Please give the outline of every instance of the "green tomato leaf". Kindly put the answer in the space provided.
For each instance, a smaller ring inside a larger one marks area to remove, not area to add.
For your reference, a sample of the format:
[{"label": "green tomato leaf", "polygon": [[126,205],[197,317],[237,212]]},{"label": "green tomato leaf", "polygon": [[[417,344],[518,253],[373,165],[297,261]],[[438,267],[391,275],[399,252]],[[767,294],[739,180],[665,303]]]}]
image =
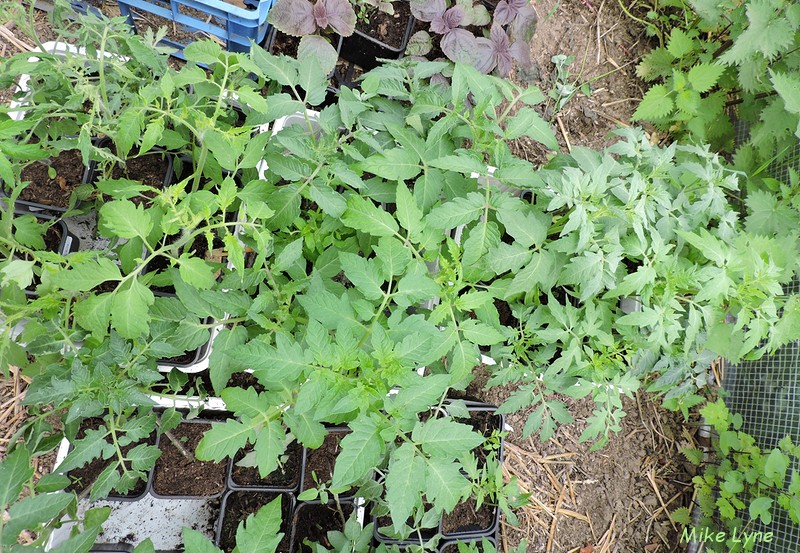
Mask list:
[{"label": "green tomato leaf", "polygon": [[108,281],[119,281],[122,277],[119,267],[110,258],[100,257],[95,260],[91,260],[81,263],[77,263],[71,266],[69,270],[61,270],[52,276],[52,281],[56,286],[65,290],[76,291],[88,291],[102,283]]},{"label": "green tomato leaf", "polygon": [[342,222],[350,227],[373,236],[381,237],[394,235],[399,231],[399,227],[396,221],[390,214],[376,206],[367,199],[357,195],[351,195],[347,201],[347,210],[342,217]]},{"label": "green tomato leaf", "polygon": [[220,462],[226,457],[232,457],[249,442],[255,442],[255,433],[252,427],[238,420],[230,419],[223,423],[215,423],[205,434],[197,446],[195,453],[196,458],[201,461],[211,461]]},{"label": "green tomato leaf", "polygon": [[239,525],[236,532],[236,547],[238,551],[243,552],[274,553],[281,541],[284,535],[280,530],[282,517],[281,512],[281,496],[279,496],[259,509],[255,515],[250,515],[243,521]]},{"label": "green tomato leaf", "polygon": [[431,419],[420,425],[416,426],[412,432],[412,440],[421,446],[426,453],[432,456],[452,459],[460,457],[475,448],[483,444],[485,438],[480,434],[473,431],[472,427],[466,424],[456,422],[448,418],[441,418],[437,419]]},{"label": "green tomato leaf", "polygon": [[135,204],[128,200],[115,200],[103,204],[99,211],[99,227],[102,235],[108,237],[133,238],[138,236],[146,240],[153,227],[151,214],[144,210],[144,206]]},{"label": "green tomato leaf", "polygon": [[365,416],[358,418],[350,424],[351,432],[341,440],[341,450],[335,464],[332,482],[332,488],[344,489],[359,480],[381,463],[384,451],[384,443],[380,436],[380,431],[375,422]]},{"label": "green tomato leaf", "polygon": [[149,333],[149,327],[150,317],[149,308],[154,302],[154,296],[151,290],[135,279],[130,280],[128,286],[116,291],[111,302],[111,321],[112,325],[122,337],[130,339],[138,338]]}]

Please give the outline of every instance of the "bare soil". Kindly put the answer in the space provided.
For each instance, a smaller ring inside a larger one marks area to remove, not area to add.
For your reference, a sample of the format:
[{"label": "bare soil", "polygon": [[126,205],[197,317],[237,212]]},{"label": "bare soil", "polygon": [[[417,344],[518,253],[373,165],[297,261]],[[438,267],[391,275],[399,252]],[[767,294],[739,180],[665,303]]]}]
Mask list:
[{"label": "bare soil", "polygon": [[445,537],[456,534],[470,532],[468,533],[490,530],[495,520],[496,507],[485,502],[480,508],[476,508],[476,503],[473,501],[458,503],[452,513],[443,515],[441,527],[442,533]]},{"label": "bare soil", "polygon": [[[319,483],[329,483],[332,477],[336,459],[341,450],[340,442],[346,435],[348,431],[338,430],[331,430],[326,436],[322,445],[317,449],[308,449],[306,452],[306,458],[301,491],[303,491],[317,487],[314,477],[315,474]],[[351,488],[340,495],[347,496],[353,490]]]},{"label": "bare soil", "polygon": [[204,433],[212,427],[209,423],[191,423],[183,423],[171,432],[172,437],[180,444],[180,448],[164,434],[161,438],[159,445],[162,453],[155,466],[153,476],[153,492],[165,496],[188,496],[207,497],[216,495],[222,492],[225,486],[226,462],[197,461],[194,457],[194,452]]},{"label": "bare soil", "polygon": [[[538,86],[545,94],[554,89],[557,79],[553,57],[560,54],[574,56],[575,60],[568,68],[570,75],[566,81],[577,86],[587,82],[592,90],[588,97],[579,91],[560,111],[555,112],[555,99],[549,98],[543,110],[544,117],[552,123],[563,152],[577,145],[598,150],[616,141],[610,133],[617,128],[630,125],[632,114],[644,93],[642,82],[635,76],[635,66],[643,55],[653,46],[639,24],[627,17],[614,0],[535,0],[533,4],[538,14],[538,25],[531,42],[530,50],[533,67],[528,70],[515,69],[511,77],[517,84]],[[533,162],[543,162],[548,157],[545,149],[527,137],[517,140],[513,149],[516,154]]]},{"label": "bare soil", "polygon": [[313,542],[318,543],[329,549],[333,546],[327,538],[327,532],[334,530],[343,531],[345,522],[353,511],[353,504],[340,504],[341,512],[335,503],[331,505],[307,503],[299,506],[295,512],[293,522],[295,529],[292,550],[301,553],[311,553],[312,549],[302,543],[307,539]]},{"label": "bare soil", "polygon": [[235,456],[231,474],[232,481],[239,486],[245,487],[249,486],[289,489],[296,489],[299,483],[302,458],[302,447],[297,441],[293,441],[287,448],[285,460],[277,469],[262,479],[258,467],[244,467],[236,464],[248,453],[252,451],[252,447],[248,447]]},{"label": "bare soil", "polygon": [[[85,171],[80,151],[76,149],[63,151],[50,160],[36,161],[24,168],[21,173],[21,180],[31,182],[21,192],[20,199],[65,209],[69,207],[69,201],[71,193],[82,184]],[[55,171],[55,175],[52,179],[49,173],[51,169]]]},{"label": "bare soil", "polygon": [[364,34],[374,38],[393,48],[399,48],[402,44],[411,14],[409,2],[399,2],[394,5],[394,14],[390,15],[384,12],[377,10],[371,10],[368,14],[368,20],[359,20],[356,25],[356,29]]}]

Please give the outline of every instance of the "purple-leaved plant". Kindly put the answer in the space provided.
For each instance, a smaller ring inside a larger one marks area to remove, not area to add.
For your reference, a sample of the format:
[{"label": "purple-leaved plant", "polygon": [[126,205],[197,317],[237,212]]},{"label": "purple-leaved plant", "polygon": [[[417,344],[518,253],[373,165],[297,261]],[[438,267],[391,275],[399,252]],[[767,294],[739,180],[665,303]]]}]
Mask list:
[{"label": "purple-leaved plant", "polygon": [[308,0],[278,0],[276,4],[271,8],[268,19],[275,28],[286,35],[302,37],[298,50],[298,58],[302,61],[316,60],[327,73],[333,71],[338,57],[337,51],[329,41],[317,33],[330,29],[342,36],[349,36],[353,34],[356,22],[356,13],[348,0],[317,0],[314,4]]},{"label": "purple-leaved plant", "polygon": [[531,63],[529,45],[525,42],[519,41],[513,42],[499,24],[495,22],[492,27],[488,38],[480,37],[476,39],[477,45],[477,51],[475,67],[480,71],[487,74],[496,69],[498,74],[503,77],[507,76],[511,71],[513,61],[516,60],[521,66],[528,67]]},{"label": "purple-leaved plant", "polygon": [[511,37],[517,41],[529,42],[533,35],[538,18],[535,10],[531,5],[529,0],[501,0],[497,5],[494,12],[493,24],[506,25],[510,25]]},{"label": "purple-leaved plant", "polygon": [[310,35],[329,28],[343,36],[350,36],[355,31],[356,15],[352,6],[348,0],[318,0],[313,4],[308,0],[280,0],[271,8],[268,21],[280,31],[290,36],[303,36]]},{"label": "purple-leaved plant", "polygon": [[[528,68],[531,62],[528,43],[533,33],[537,19],[535,11],[528,0],[502,0],[497,4],[492,18],[481,3],[473,4],[471,0],[452,0],[454,5],[448,6],[448,0],[410,0],[412,14],[419,20],[430,23],[430,32],[441,36],[440,47],[445,56],[455,62],[469,63],[484,73],[495,72],[502,76],[508,76],[514,60]],[[426,55],[432,47],[432,39],[426,31],[420,31],[411,38],[409,46],[413,54]],[[485,27],[491,25],[488,36],[476,36],[464,27]]]}]

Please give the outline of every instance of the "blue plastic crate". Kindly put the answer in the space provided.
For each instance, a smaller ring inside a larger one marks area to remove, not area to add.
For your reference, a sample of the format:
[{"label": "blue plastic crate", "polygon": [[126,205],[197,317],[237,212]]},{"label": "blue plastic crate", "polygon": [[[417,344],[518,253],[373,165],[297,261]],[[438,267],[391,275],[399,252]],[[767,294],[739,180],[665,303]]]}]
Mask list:
[{"label": "blue plastic crate", "polygon": [[[255,9],[247,9],[219,0],[118,0],[120,13],[127,17],[132,27],[138,32],[137,26],[142,23],[136,16],[137,12],[145,19],[149,13],[176,24],[183,31],[190,33],[204,33],[218,38],[224,42],[229,51],[249,51],[251,39],[259,44],[264,40],[269,26],[266,19],[274,0],[261,0]],[[165,37],[162,44],[179,49],[175,56],[183,58],[182,50],[191,40],[184,43]],[[167,22],[156,22],[159,26]]]}]

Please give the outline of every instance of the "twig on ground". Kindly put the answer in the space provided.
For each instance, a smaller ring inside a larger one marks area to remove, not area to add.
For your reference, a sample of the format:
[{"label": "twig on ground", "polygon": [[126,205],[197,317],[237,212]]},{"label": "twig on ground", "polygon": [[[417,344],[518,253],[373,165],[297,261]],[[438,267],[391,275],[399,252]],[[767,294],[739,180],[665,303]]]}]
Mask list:
[{"label": "twig on ground", "polygon": [[556,119],[566,144],[567,149],[571,154],[572,148],[567,132],[561,119],[557,114]]},{"label": "twig on ground", "polygon": [[15,36],[9,29],[4,26],[0,26],[0,36],[1,36],[19,50],[22,51],[26,51],[30,52],[34,50],[34,47],[22,41]]}]

